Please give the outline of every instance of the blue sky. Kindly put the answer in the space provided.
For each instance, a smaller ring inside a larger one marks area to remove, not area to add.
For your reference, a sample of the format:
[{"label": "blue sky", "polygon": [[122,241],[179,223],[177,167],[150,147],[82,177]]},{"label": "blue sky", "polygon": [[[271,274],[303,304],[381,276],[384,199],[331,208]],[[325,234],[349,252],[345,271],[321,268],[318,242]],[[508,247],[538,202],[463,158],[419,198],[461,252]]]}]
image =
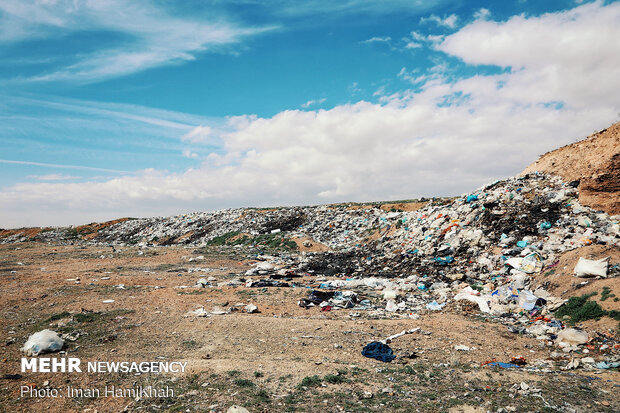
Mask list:
[{"label": "blue sky", "polygon": [[619,74],[620,5],[609,1],[386,1],[354,0],[342,1],[228,0],[196,1],[41,1],[3,0],[0,5],[0,226],[76,224],[121,216],[151,216],[247,205],[282,205],[406,198],[463,193],[493,179],[517,173],[540,154],[617,122]]}]

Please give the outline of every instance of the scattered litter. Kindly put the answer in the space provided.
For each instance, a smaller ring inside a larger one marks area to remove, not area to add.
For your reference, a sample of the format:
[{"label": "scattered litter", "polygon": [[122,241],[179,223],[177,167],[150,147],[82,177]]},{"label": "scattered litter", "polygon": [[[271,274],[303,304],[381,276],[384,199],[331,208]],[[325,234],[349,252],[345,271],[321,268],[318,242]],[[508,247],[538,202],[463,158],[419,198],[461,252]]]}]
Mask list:
[{"label": "scattered litter", "polygon": [[426,304],[426,309],[433,311],[440,311],[445,305],[445,303],[440,304],[435,301],[429,302],[431,303]]},{"label": "scattered litter", "polygon": [[185,315],[188,316],[205,317],[209,317],[210,315],[210,313],[206,311],[203,307],[201,307],[197,309],[192,311],[190,311]]},{"label": "scattered litter", "polygon": [[380,361],[385,362],[390,362],[396,358],[391,348],[387,344],[380,342],[375,341],[370,343],[366,345],[362,351],[362,355],[368,358],[373,358]]},{"label": "scattered litter", "polygon": [[557,342],[559,346],[572,346],[577,345],[584,344],[588,341],[589,337],[588,333],[584,331],[573,328],[567,328],[557,333]]},{"label": "scattered litter", "polygon": [[506,369],[511,368],[519,368],[520,366],[516,364],[510,363],[499,362],[495,361],[495,362],[488,363],[487,365],[491,367],[498,367]]},{"label": "scattered litter", "polygon": [[607,369],[616,368],[620,367],[620,362],[610,362],[600,361],[602,362],[595,363],[594,366],[595,367],[598,369]]},{"label": "scattered litter", "polygon": [[249,304],[245,306],[245,312],[250,314],[255,313],[259,313],[258,308],[256,305],[252,304]]},{"label": "scattered litter", "polygon": [[56,332],[48,329],[43,330],[31,335],[21,349],[24,352],[29,356],[36,356],[42,353],[56,352],[62,349],[64,345],[64,341],[59,336]]},{"label": "scattered litter", "polygon": [[245,408],[240,406],[232,405],[227,411],[227,413],[251,413]]},{"label": "scattered litter", "polygon": [[454,348],[454,350],[461,351],[470,351],[471,349],[470,347],[463,345],[455,345]]},{"label": "scattered litter", "polygon": [[608,266],[610,257],[608,257],[598,260],[590,260],[580,257],[574,269],[574,273],[576,277],[606,277],[607,275]]},{"label": "scattered litter", "polygon": [[404,330],[399,333],[393,335],[386,338],[385,340],[381,341],[381,343],[386,344],[388,344],[393,340],[404,335],[408,334],[412,334],[417,332],[421,330],[418,326],[418,328],[414,328],[409,330]]}]

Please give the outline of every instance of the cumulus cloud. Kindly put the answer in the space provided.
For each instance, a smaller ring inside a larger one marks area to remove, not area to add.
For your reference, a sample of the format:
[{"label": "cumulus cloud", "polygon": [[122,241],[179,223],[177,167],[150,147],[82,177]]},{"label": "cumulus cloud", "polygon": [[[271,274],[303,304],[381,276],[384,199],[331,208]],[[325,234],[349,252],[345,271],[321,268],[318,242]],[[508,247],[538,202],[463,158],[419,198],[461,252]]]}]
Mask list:
[{"label": "cumulus cloud", "polygon": [[210,154],[198,168],[179,173],[150,170],[101,182],[77,183],[22,183],[6,189],[0,194],[1,224],[34,223],[32,212],[54,211],[59,221],[89,221],[123,215],[150,215],[248,205],[304,204],[352,200],[398,199],[422,196],[459,194],[494,179],[515,174],[546,151],[607,126],[616,119],[620,97],[611,91],[620,89],[617,68],[620,64],[620,4],[592,3],[572,10],[527,18],[518,16],[501,23],[480,18],[437,43],[436,49],[472,65],[494,65],[507,69],[498,74],[471,76],[454,81],[443,78],[441,69],[419,79],[405,69],[399,74],[417,79],[418,87],[383,97],[380,103],[362,101],[317,111],[287,110],[268,118],[241,116],[228,119],[229,132],[222,135],[222,152]]}]

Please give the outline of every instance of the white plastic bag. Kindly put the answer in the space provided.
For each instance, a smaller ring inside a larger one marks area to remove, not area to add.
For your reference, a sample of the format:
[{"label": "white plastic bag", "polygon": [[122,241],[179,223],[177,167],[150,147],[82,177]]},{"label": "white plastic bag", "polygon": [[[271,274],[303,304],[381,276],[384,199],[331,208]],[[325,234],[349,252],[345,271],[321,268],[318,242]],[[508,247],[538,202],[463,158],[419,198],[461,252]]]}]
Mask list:
[{"label": "white plastic bag", "polygon": [[532,310],[535,306],[535,304],[538,298],[530,291],[528,290],[523,290],[519,292],[519,306],[525,310],[528,311]]},{"label": "white plastic bag", "polygon": [[589,338],[588,333],[584,331],[571,328],[567,328],[557,333],[557,342],[560,346],[575,345],[585,344]]},{"label": "white plastic bag", "polygon": [[608,264],[610,257],[608,257],[598,260],[591,260],[580,258],[576,266],[575,265],[574,272],[576,277],[595,277],[597,276],[606,277],[607,275]]},{"label": "white plastic bag", "polygon": [[61,350],[64,345],[64,341],[59,337],[57,333],[48,329],[46,329],[31,335],[26,342],[21,350],[25,352],[29,356],[36,356],[42,353],[53,352]]},{"label": "white plastic bag", "polygon": [[467,300],[478,304],[480,311],[487,313],[491,312],[490,308],[488,305],[488,300],[491,298],[487,296],[477,296],[466,293],[459,293],[454,297],[455,301],[463,300]]}]

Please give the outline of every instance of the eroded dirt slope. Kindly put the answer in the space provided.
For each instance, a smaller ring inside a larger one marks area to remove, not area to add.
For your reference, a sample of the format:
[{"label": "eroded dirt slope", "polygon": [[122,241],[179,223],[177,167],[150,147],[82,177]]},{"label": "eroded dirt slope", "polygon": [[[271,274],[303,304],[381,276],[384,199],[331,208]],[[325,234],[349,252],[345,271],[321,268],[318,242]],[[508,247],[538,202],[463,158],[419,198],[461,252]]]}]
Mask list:
[{"label": "eroded dirt slope", "polygon": [[579,181],[579,199],[580,203],[613,215],[620,214],[620,122],[619,122],[580,141],[560,148],[545,154],[524,170],[523,174],[538,171],[561,176],[565,181]]}]

